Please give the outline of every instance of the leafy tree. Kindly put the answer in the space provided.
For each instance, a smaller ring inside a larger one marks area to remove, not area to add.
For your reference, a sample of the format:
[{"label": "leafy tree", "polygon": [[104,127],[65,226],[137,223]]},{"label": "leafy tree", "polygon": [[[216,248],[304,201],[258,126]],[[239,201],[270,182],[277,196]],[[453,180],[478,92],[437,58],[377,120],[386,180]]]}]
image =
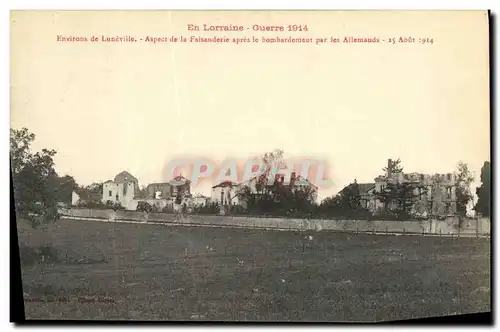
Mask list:
[{"label": "leafy tree", "polygon": [[154,211],[154,207],[150,204],[148,202],[140,201],[137,206],[136,211],[141,211],[149,213]]},{"label": "leafy tree", "polygon": [[328,217],[352,219],[363,219],[368,217],[371,213],[361,205],[361,197],[358,184],[356,180],[355,181],[347,186],[335,196],[328,197],[322,201],[317,210],[318,214],[323,217]]},{"label": "leafy tree", "polygon": [[44,149],[33,154],[30,149],[30,145],[35,139],[35,135],[29,132],[26,127],[19,130],[10,129],[10,155],[12,168],[13,184],[16,212],[21,217],[26,218],[32,221],[32,224],[35,228],[39,218],[34,218],[33,215],[41,215],[47,221],[57,219],[57,208],[56,204],[61,188],[61,183],[54,168],[54,162],[53,158],[57,152],[53,150]]},{"label": "leafy tree", "polygon": [[30,160],[32,156],[31,154],[30,147],[31,143],[35,140],[35,136],[33,133],[29,133],[27,128],[23,128],[20,130],[10,130],[10,151],[11,165],[14,176],[15,175],[19,174],[24,167]]},{"label": "leafy tree", "polygon": [[323,200],[320,204],[320,209],[325,210],[330,210],[338,208],[340,205],[338,196],[331,196],[324,199]]},{"label": "leafy tree", "polygon": [[457,170],[455,171],[456,187],[456,198],[457,214],[461,217],[465,217],[467,210],[467,205],[473,198],[470,187],[471,184],[474,180],[474,176],[469,169],[467,164],[461,161],[457,164]]},{"label": "leafy tree", "polygon": [[374,193],[378,200],[383,204],[384,204],[384,211],[388,211],[391,204],[396,201],[398,200],[398,188],[396,184],[392,183],[388,183],[387,185],[383,187],[380,191],[375,191]]},{"label": "leafy tree", "polygon": [[490,215],[490,185],[491,181],[490,176],[490,162],[486,161],[481,169],[481,183],[482,183],[480,187],[476,188],[476,193],[478,197],[478,200],[474,208],[475,211],[482,214],[482,216],[489,217]]},{"label": "leafy tree", "polygon": [[288,216],[301,215],[309,215],[315,207],[313,200],[314,188],[306,186],[302,187],[296,187],[292,185],[286,185],[279,181],[275,182],[272,192],[274,194],[272,197],[273,207],[279,214]]},{"label": "leafy tree", "polygon": [[[256,206],[257,196],[248,186],[243,186],[239,191],[240,202],[244,202],[248,210],[251,210],[251,206],[252,207]],[[258,189],[257,192],[259,192]]]},{"label": "leafy tree", "polygon": [[359,185],[355,179],[354,182],[350,184],[340,191],[336,196],[332,196],[324,199],[320,205],[323,209],[327,209],[334,210],[332,209],[341,210],[355,210],[361,207],[361,196],[359,192]]},{"label": "leafy tree", "polygon": [[217,214],[220,210],[221,207],[220,206],[217,202],[212,202],[212,203],[205,205],[199,206],[195,206],[193,209],[193,213],[206,214]]},{"label": "leafy tree", "polygon": [[299,186],[294,183],[284,184],[283,177],[278,175],[279,171],[283,164],[284,151],[278,149],[263,155],[261,174],[256,178],[255,193],[248,187],[239,188],[237,195],[241,201],[244,201],[248,212],[260,214],[287,216],[309,215],[315,207],[313,200],[315,192],[314,187],[304,186]]},{"label": "leafy tree", "polygon": [[79,188],[75,180],[72,176],[66,175],[62,177],[58,177],[57,182],[58,180],[57,199],[58,202],[71,203],[72,195],[73,191]]},{"label": "leafy tree", "polygon": [[416,200],[420,199],[420,197],[426,195],[427,191],[427,187],[419,183],[413,182],[404,182],[397,185],[397,201],[399,209],[403,214],[410,215],[415,204]]},{"label": "leafy tree", "polygon": [[[416,201],[427,193],[427,187],[415,181],[408,181],[394,182],[390,179],[388,179],[388,183],[378,192],[374,192],[377,199],[384,204],[384,214],[393,215],[398,219],[411,217]],[[394,160],[390,159],[387,166],[382,169],[387,175],[397,173],[401,173],[403,170],[400,159]]]},{"label": "leafy tree", "polygon": [[103,187],[103,183],[101,182],[95,182],[85,187],[85,189],[89,191],[89,192],[93,194],[97,194],[102,195]]},{"label": "leafy tree", "polygon": [[339,208],[346,210],[353,210],[358,209],[361,205],[361,199],[359,190],[359,186],[356,180],[354,182],[342,190],[339,195]]},{"label": "leafy tree", "polygon": [[383,203],[385,212],[390,214],[394,214],[399,218],[408,218],[411,214],[416,200],[427,193],[427,189],[425,186],[415,182],[406,182],[394,183],[389,182],[381,191],[375,193],[376,197]]}]

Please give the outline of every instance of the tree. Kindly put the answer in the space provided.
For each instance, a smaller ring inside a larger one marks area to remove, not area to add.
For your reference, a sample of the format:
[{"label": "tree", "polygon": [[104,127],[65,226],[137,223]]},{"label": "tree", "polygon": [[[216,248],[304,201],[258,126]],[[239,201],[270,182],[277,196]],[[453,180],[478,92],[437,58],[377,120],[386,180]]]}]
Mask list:
[{"label": "tree", "polygon": [[346,210],[354,210],[359,208],[361,204],[361,199],[360,195],[359,186],[356,180],[354,182],[342,190],[339,194],[339,200],[338,200],[340,208]]},{"label": "tree", "polygon": [[320,207],[324,209],[333,209],[338,207],[339,205],[339,201],[338,196],[331,196],[326,198],[321,202]]},{"label": "tree", "polygon": [[338,217],[350,219],[355,218],[366,218],[370,214],[368,210],[361,205],[361,197],[358,184],[355,179],[354,182],[348,185],[335,196],[328,197],[322,201],[318,208],[321,215],[325,217]]},{"label": "tree", "polygon": [[91,193],[96,194],[100,194],[101,196],[103,189],[103,183],[101,182],[95,182],[85,187],[85,189],[89,191]]},{"label": "tree", "polygon": [[44,150],[40,153],[30,156],[25,165],[19,169],[19,173],[14,173],[14,191],[16,204],[21,213],[34,213],[34,204],[42,204],[45,208],[55,207],[57,200],[56,201],[58,182],[58,177],[53,167],[54,165],[52,157],[55,155],[55,151]]},{"label": "tree", "polygon": [[149,213],[154,211],[154,207],[150,204],[144,201],[139,201],[137,206],[136,211],[141,211]]},{"label": "tree", "polygon": [[399,159],[395,160],[389,159],[388,164],[387,166],[383,168],[383,170],[387,175],[390,174],[399,173],[403,171],[403,167],[401,165],[401,160]]},{"label": "tree", "polygon": [[380,191],[374,191],[374,193],[377,198],[384,206],[384,211],[390,210],[389,209],[390,204],[396,200],[397,196],[397,189],[396,185],[392,183],[388,183],[386,186],[382,187]]},{"label": "tree", "polygon": [[62,177],[58,177],[57,182],[58,180],[57,197],[57,201],[60,202],[71,203],[72,195],[73,191],[79,188],[75,180],[72,176],[66,175]]},{"label": "tree", "polygon": [[406,218],[411,216],[416,200],[427,193],[427,189],[424,185],[414,182],[405,181],[400,183],[393,183],[389,182],[381,191],[375,192],[376,198],[383,203],[385,212],[394,213],[399,218]]},{"label": "tree", "polygon": [[[292,180],[289,184],[283,182],[283,176],[279,176],[280,170],[283,166],[284,162],[283,158],[284,154],[283,150],[277,149],[271,152],[265,153],[262,157],[261,174],[256,178],[255,189],[255,193],[248,187],[239,188],[237,195],[241,201],[245,204],[249,212],[288,216],[304,214],[308,215],[312,210],[315,205],[313,201],[315,192],[315,188],[307,186],[300,186]],[[233,196],[229,202],[234,198]]]},{"label": "tree", "polygon": [[470,200],[471,201],[473,197],[470,188],[471,183],[474,181],[474,176],[469,169],[467,164],[461,161],[457,164],[457,170],[455,171],[456,191],[456,202],[457,212],[458,216],[462,218],[465,217],[467,210],[467,206]]},{"label": "tree", "polygon": [[42,149],[42,151],[33,154],[30,149],[30,145],[35,139],[35,135],[29,132],[25,127],[20,130],[10,129],[10,153],[13,175],[13,184],[16,212],[22,217],[30,219],[35,227],[36,225],[33,215],[43,215],[46,221],[51,220],[57,216],[57,196],[60,189],[60,182],[54,167],[53,157],[57,154],[55,150]]},{"label": "tree", "polygon": [[397,185],[397,201],[399,209],[399,212],[401,212],[407,216],[412,214],[416,201],[422,196],[427,195],[427,187],[419,183],[413,182],[404,182]]},{"label": "tree", "polygon": [[481,186],[476,189],[476,195],[478,196],[478,200],[474,208],[477,213],[481,213],[485,217],[490,217],[490,181],[491,183],[490,176],[490,162],[485,161],[481,170]]},{"label": "tree", "polygon": [[30,144],[34,141],[35,137],[34,133],[29,133],[27,128],[23,128],[20,130],[10,130],[10,152],[11,164],[13,175],[19,174],[24,167],[29,161],[32,156],[30,150]]}]

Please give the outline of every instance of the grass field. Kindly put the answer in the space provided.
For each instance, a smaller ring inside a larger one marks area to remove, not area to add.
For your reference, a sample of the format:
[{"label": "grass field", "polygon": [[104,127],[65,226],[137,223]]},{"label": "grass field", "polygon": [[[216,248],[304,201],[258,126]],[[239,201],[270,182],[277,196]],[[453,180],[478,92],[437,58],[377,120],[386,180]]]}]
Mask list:
[{"label": "grass field", "polygon": [[[19,229],[20,253],[27,255],[26,245],[34,247],[50,244],[56,249],[46,251],[43,263],[24,263],[22,269],[26,319],[78,319],[157,320],[343,321],[371,321],[394,320],[490,311],[490,244],[488,240],[466,238],[454,239],[437,237],[362,235],[320,232],[302,233],[232,229],[172,227],[149,225],[107,223],[96,221],[62,220],[44,230]],[[311,234],[312,240],[304,239]]]}]

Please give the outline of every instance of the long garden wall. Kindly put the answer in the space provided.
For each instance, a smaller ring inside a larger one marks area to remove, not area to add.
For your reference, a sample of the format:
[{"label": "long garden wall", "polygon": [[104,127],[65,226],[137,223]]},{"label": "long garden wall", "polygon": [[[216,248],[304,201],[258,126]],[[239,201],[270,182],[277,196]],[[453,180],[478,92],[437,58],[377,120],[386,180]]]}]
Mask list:
[{"label": "long garden wall", "polygon": [[477,229],[479,234],[490,234],[489,218],[474,219],[463,226],[459,233],[457,218],[448,218],[444,220],[404,221],[333,220],[315,219],[298,219],[270,218],[246,216],[188,215],[180,218],[177,214],[157,213],[150,213],[131,211],[124,211],[81,209],[61,210],[61,215],[76,219],[85,219],[90,218],[111,221],[126,221],[185,224],[192,225],[204,225],[209,226],[276,229],[285,230],[316,230],[356,232],[394,233],[441,234],[445,235],[463,233],[475,234]]}]

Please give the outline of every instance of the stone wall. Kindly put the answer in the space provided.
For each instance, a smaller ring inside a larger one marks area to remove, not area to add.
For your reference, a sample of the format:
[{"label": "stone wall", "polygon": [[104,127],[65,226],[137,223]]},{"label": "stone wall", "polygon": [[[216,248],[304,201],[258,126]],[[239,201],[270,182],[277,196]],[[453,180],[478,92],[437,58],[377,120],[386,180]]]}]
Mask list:
[{"label": "stone wall", "polygon": [[490,223],[488,218],[474,219],[459,231],[457,226],[459,221],[455,218],[447,218],[443,220],[405,221],[332,220],[314,219],[300,219],[268,218],[248,216],[189,215],[182,217],[176,214],[160,213],[149,213],[133,211],[124,211],[81,209],[74,208],[59,211],[64,216],[69,216],[75,218],[93,218],[114,221],[134,221],[143,222],[174,223],[228,227],[257,228],[288,230],[300,230],[361,232],[422,234],[427,233],[448,235],[452,234],[475,234],[477,225],[479,234],[490,234]]}]

